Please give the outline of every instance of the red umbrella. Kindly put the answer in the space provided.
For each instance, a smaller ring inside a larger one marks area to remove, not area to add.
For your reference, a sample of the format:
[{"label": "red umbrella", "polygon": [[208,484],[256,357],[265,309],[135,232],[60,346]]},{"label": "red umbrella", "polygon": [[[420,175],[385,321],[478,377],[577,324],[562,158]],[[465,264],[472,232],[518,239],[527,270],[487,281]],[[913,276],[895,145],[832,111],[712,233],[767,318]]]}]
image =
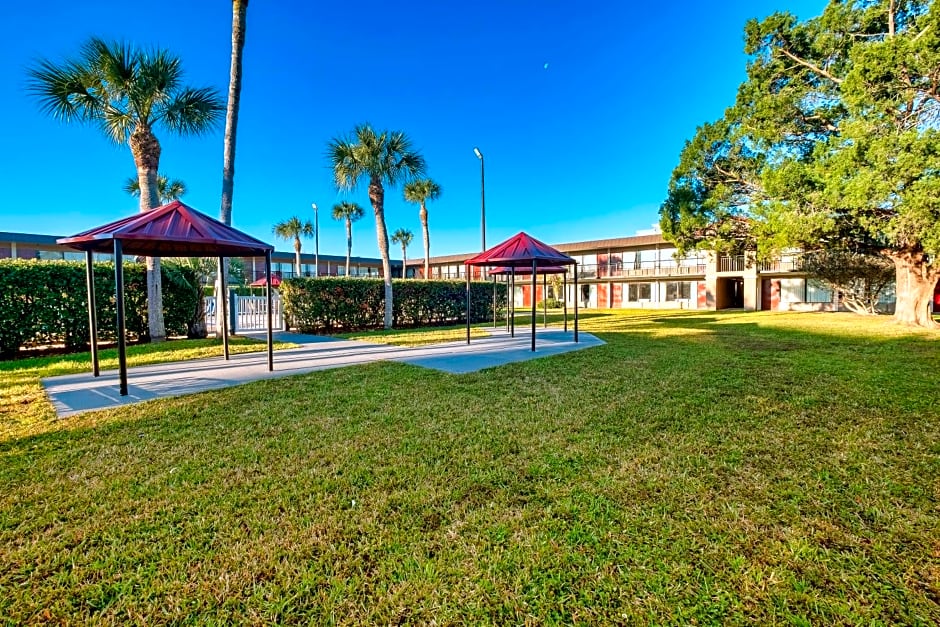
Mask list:
[{"label": "red umbrella", "polygon": [[[265,287],[267,283],[267,277],[263,277],[255,281],[250,284],[250,287]],[[272,287],[277,287],[281,284],[281,280],[280,276],[275,274],[271,278],[271,283]]]}]

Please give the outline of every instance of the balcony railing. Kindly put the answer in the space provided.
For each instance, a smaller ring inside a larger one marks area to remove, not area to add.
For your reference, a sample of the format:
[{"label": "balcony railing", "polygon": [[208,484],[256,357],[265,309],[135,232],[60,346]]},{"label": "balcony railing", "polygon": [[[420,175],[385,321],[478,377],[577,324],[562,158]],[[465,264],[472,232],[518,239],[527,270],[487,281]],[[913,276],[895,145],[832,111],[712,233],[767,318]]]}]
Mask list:
[{"label": "balcony railing", "polygon": [[667,261],[657,261],[629,263],[586,264],[578,266],[578,276],[582,279],[591,279],[641,277],[667,277],[705,274],[705,264],[703,260],[695,264],[685,265]]},{"label": "balcony railing", "polygon": [[805,268],[802,256],[791,256],[781,259],[777,259],[765,261],[760,263],[759,268],[760,272],[796,272],[801,271]]},{"label": "balcony railing", "polygon": [[727,256],[723,255],[718,257],[718,272],[743,272],[747,266],[745,256],[741,255],[733,256]]}]

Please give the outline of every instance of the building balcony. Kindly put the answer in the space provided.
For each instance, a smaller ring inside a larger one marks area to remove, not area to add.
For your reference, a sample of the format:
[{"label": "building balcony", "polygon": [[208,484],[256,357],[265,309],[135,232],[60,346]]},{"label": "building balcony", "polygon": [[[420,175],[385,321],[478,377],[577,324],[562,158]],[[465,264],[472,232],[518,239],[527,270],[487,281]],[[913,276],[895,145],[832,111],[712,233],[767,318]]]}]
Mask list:
[{"label": "building balcony", "polygon": [[578,279],[640,278],[645,277],[667,277],[705,275],[705,261],[693,264],[679,264],[669,261],[650,261],[652,262],[601,264],[586,264],[578,266]]}]

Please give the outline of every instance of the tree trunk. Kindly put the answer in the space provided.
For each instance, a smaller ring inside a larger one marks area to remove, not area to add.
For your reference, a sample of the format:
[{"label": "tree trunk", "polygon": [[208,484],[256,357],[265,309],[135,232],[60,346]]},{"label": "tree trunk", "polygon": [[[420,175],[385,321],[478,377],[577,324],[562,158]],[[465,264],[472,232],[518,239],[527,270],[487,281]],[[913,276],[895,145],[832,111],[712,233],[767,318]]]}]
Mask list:
[{"label": "tree trunk", "polygon": [[430,278],[429,265],[429,241],[428,214],[425,202],[421,202],[420,207],[419,215],[422,228],[424,251],[424,277],[426,281]]},{"label": "tree trunk", "polygon": [[934,293],[940,273],[938,269],[933,267],[922,252],[916,253],[900,253],[889,255],[896,267],[896,301],[894,319],[899,324],[929,328],[939,328],[940,324],[934,321],[931,311]]},{"label": "tree trunk", "polygon": [[[248,0],[233,0],[232,43],[230,66],[230,79],[226,115],[226,121],[224,137],[222,194],[220,212],[220,221],[227,225],[231,226],[234,180],[237,125],[240,105],[240,96],[242,80],[242,64],[245,39]],[[215,291],[217,295],[221,290],[223,275],[227,286],[229,277],[229,258],[225,257],[222,266],[222,276],[217,277]],[[221,337],[222,332],[221,325],[217,325],[216,336]]]},{"label": "tree trunk", "polygon": [[[137,127],[131,135],[129,142],[137,170],[140,193],[139,207],[141,212],[147,212],[159,206],[158,187],[158,171],[161,148],[159,143],[149,127]],[[151,342],[163,342],[166,337],[163,310],[161,261],[159,257],[146,257],[148,320],[148,328]]]},{"label": "tree trunk", "polygon": [[402,279],[406,278],[407,261],[406,250],[406,246],[403,242],[402,247],[402,259],[403,263],[402,270]]},{"label": "tree trunk", "polygon": [[247,8],[250,0],[233,0],[232,43],[229,86],[224,141],[222,196],[220,212],[220,221],[227,225],[231,225],[233,190],[234,184],[236,140],[242,78],[242,63],[245,40]]},{"label": "tree trunk", "polygon": [[380,179],[372,176],[369,187],[369,197],[375,213],[377,241],[381,257],[384,277],[385,297],[384,328],[389,330],[392,326],[393,300],[393,295],[390,266],[389,243],[384,215],[384,188]]},{"label": "tree trunk", "polygon": [[299,236],[297,236],[294,243],[295,257],[295,273],[296,277],[302,277],[301,266],[301,252],[302,244]]},{"label": "tree trunk", "polygon": [[345,272],[346,276],[349,277],[350,267],[350,263],[352,244],[352,240],[351,219],[346,217],[347,250]]}]

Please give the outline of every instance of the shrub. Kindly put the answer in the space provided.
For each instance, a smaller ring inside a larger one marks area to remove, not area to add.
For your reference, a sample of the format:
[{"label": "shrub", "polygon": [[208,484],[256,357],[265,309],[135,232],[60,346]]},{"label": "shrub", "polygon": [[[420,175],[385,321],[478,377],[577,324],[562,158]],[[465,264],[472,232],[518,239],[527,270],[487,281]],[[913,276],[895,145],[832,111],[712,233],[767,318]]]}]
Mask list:
[{"label": "shrub", "polygon": [[[344,278],[325,277],[321,278],[294,278],[283,281],[280,288],[287,325],[308,333],[330,333],[339,330],[353,330],[382,327],[384,310],[384,285],[382,279]],[[457,280],[420,281],[414,280],[394,280],[393,284],[394,304],[393,315],[395,327],[430,326],[457,322],[465,319],[466,297],[466,282]],[[493,317],[493,285],[486,282],[472,282],[471,287],[471,322],[481,322]],[[497,312],[502,312],[506,303],[506,285],[497,283]]]},{"label": "shrub", "polygon": [[[85,266],[83,262],[24,260],[0,260],[0,357],[8,358],[15,355],[21,346],[64,345],[67,350],[81,350],[87,348],[89,339]],[[184,334],[199,294],[194,274],[186,269],[167,265],[163,270],[164,313],[167,334]],[[143,264],[125,264],[125,324],[128,335],[139,340],[147,340],[146,290],[146,270]],[[116,340],[116,316],[114,270],[113,263],[95,263],[94,267],[96,302],[99,338],[103,340]]]},{"label": "shrub", "polygon": [[563,307],[563,302],[559,299],[553,298],[549,298],[544,301],[537,301],[537,308],[541,309],[547,306],[548,309],[559,309]]}]

